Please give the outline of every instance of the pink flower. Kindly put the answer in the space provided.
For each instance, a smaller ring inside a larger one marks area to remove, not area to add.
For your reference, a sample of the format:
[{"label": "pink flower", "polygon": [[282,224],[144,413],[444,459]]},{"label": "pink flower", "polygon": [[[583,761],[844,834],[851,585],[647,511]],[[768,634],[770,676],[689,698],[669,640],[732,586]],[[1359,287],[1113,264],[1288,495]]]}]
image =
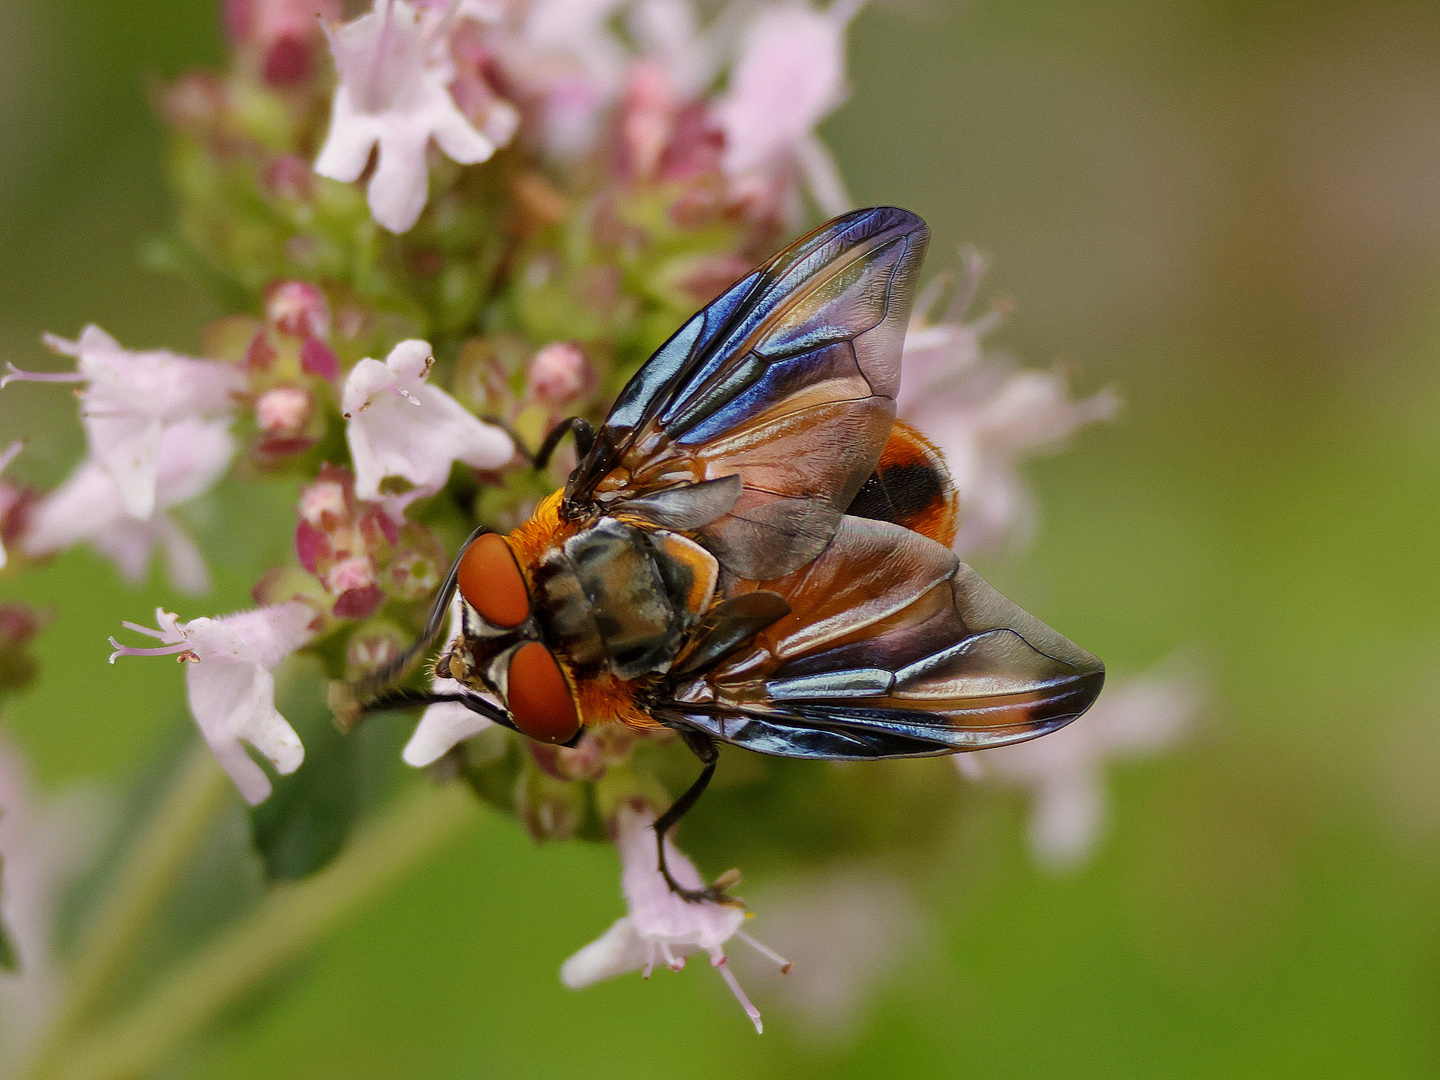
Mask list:
[{"label": "pink flower", "polygon": [[[0,492],[0,519],[2,519],[11,507],[19,502],[20,497],[18,493],[4,484],[5,490]],[[2,474],[23,448],[23,442],[17,440],[0,453],[0,474]],[[8,557],[3,544],[3,534],[0,534],[0,567],[5,567]]]},{"label": "pink flower", "polygon": [[167,426],[191,420],[229,416],[246,384],[243,373],[229,364],[191,359],[163,350],[125,351],[108,333],[93,325],[87,326],[76,343],[46,334],[45,341],[56,352],[78,358],[78,372],[45,374],[18,371],[12,366],[0,386],[16,381],[88,382],[81,394],[81,411],[92,458],[114,479],[125,512],[137,520],[150,519],[156,505],[162,434]]},{"label": "pink flower", "polygon": [[341,10],[338,0],[227,0],[224,13],[228,34],[236,45],[254,47],[260,56],[261,73],[269,84],[282,87],[292,85],[309,77],[313,69],[313,57],[320,35],[318,18],[337,19]]},{"label": "pink flower", "polygon": [[528,6],[520,29],[504,43],[502,58],[507,74],[527,98],[539,104],[539,131],[550,154],[563,159],[578,157],[591,149],[599,133],[601,117],[618,95],[623,79],[626,51],[608,25],[624,0],[538,0]]},{"label": "pink flower", "polygon": [[[417,768],[427,766],[440,759],[454,747],[493,725],[492,721],[455,702],[443,702],[427,706],[411,738],[403,749],[402,756],[405,762]],[[432,691],[441,694],[472,692],[456,680],[434,676],[431,681]],[[451,606],[449,636],[452,641],[462,633],[462,601],[457,597]]]},{"label": "pink flower", "polygon": [[326,338],[330,329],[329,307],[324,294],[313,284],[300,281],[276,282],[267,289],[265,299],[266,320],[278,329],[292,336]]},{"label": "pink flower", "polygon": [[722,167],[740,196],[765,199],[783,178],[798,172],[803,175],[817,204],[829,215],[849,209],[849,199],[830,154],[814,133],[814,128],[845,99],[845,31],[859,4],[843,0],[822,13],[798,2],[763,9],[747,29],[726,90],[716,103],[714,114],[726,138]]},{"label": "pink flower", "polygon": [[[659,869],[652,814],[622,806],[616,821],[616,843],[622,862],[622,888],[630,913],[616,921],[602,936],[567,960],[561,968],[561,979],[570,989],[581,989],[601,980],[638,969],[647,979],[658,960],[677,972],[684,967],[687,953],[706,951],[759,1032],[763,1030],[760,1014],[742,990],[729,967],[722,945],[737,936],[786,969],[789,963],[739,929],[747,916],[741,908],[707,902],[689,903],[671,891]],[[666,860],[674,878],[687,889],[704,886],[696,867],[666,839]]]},{"label": "pink flower", "polygon": [[112,472],[93,456],[84,460],[61,486],[33,506],[20,545],[32,558],[52,555],[85,540],[115,563],[122,577],[136,585],[144,580],[157,545],[163,552],[170,578],[178,590],[192,595],[209,591],[209,577],[199,548],[165,511],[206,491],[226,472],[236,450],[227,420],[185,420],[163,428],[156,448],[155,501],[152,513],[143,521],[128,514],[123,493]]},{"label": "pink flower", "polygon": [[[343,390],[342,409],[347,421],[347,438],[356,472],[355,492],[359,498],[381,502],[397,519],[411,500],[435,493],[447,482],[453,463],[458,460],[478,469],[495,469],[507,463],[515,453],[512,441],[501,429],[482,423],[447,393],[425,382],[434,358],[425,341],[411,340],[398,343],[384,363],[366,358],[351,370]],[[409,487],[395,494],[395,479]]]},{"label": "pink flower", "polygon": [[772,976],[761,983],[760,990],[806,1025],[814,1037],[833,1047],[859,1038],[864,1032],[864,1013],[880,989],[901,974],[932,933],[919,904],[901,880],[874,869],[847,866],[826,871],[823,876],[807,877],[763,894],[767,938],[795,962],[794,971],[783,982]]},{"label": "pink flower", "polygon": [[1108,687],[1089,713],[1059,731],[1031,741],[954,757],[958,768],[972,776],[993,776],[1003,783],[1028,790],[1033,798],[1028,830],[1032,857],[1042,868],[1054,872],[1070,871],[1086,859],[1102,835],[1108,813],[1104,779],[1105,766],[1112,761],[1153,754],[1174,745],[1186,733],[1204,702],[1199,679],[1194,672],[1184,670],[1169,674],[1156,673]]},{"label": "pink flower", "polygon": [[451,20],[446,16],[425,16],[403,0],[376,0],[375,11],[327,32],[340,80],[333,102],[330,132],[314,167],[320,175],[344,182],[355,182],[365,170],[372,150],[379,145],[378,164],[368,186],[368,201],[375,220],[393,233],[405,233],[415,224],[428,199],[427,149],[432,138],[444,153],[461,164],[476,164],[491,157],[497,145],[471,125],[452,97],[447,85],[456,75],[443,38]]},{"label": "pink flower", "polygon": [[553,343],[540,349],[530,363],[526,373],[526,392],[528,397],[554,410],[563,410],[575,402],[591,388],[593,373],[583,352],[571,343]]},{"label": "pink flower", "polygon": [[14,972],[0,972],[0,1076],[22,1065],[34,1039],[42,1032],[62,988],[63,971],[55,950],[56,919],[65,889],[90,865],[112,809],[99,791],[73,790],[48,799],[35,790],[28,764],[17,747],[0,738],[0,918],[18,955],[19,965]]},{"label": "pink flower", "polygon": [[939,290],[930,289],[917,305],[904,346],[901,387],[897,400],[897,414],[927,435],[942,451],[959,495],[960,527],[954,548],[964,554],[1028,539],[1036,518],[1033,498],[1017,470],[1020,460],[1059,445],[1078,428],[1115,415],[1120,399],[1109,390],[1081,400],[1070,399],[1067,377],[1060,371],[1015,370],[982,354],[981,338],[1003,318],[999,309],[969,323],[962,320],[985,264],[971,253],[951,304],[943,316],[935,317]]},{"label": "pink flower", "polygon": [[112,665],[119,656],[180,656],[187,663],[187,695],[191,713],[216,759],[251,805],[265,801],[273,788],[267,775],[247,754],[241,742],[248,743],[266,757],[282,775],[296,771],[305,754],[297,734],[275,707],[273,670],[288,655],[311,640],[315,612],[306,604],[293,601],[215,619],[200,618],[181,624],[175,615],[156,609],[157,631],[125,621],[125,628],[162,641],[161,647],[139,648],[125,646],[110,637]]}]

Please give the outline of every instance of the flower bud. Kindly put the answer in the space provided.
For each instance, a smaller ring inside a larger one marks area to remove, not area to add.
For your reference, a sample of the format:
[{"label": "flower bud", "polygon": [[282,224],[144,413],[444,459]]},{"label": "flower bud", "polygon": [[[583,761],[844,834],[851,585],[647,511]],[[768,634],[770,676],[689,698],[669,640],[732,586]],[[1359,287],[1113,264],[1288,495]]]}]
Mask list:
[{"label": "flower bud", "polygon": [[266,392],[256,402],[257,423],[267,436],[296,436],[303,431],[309,419],[311,406],[311,397],[306,391],[292,386],[280,386]]},{"label": "flower bud", "polygon": [[526,374],[527,396],[555,411],[562,411],[577,401],[594,385],[593,372],[583,352],[571,343],[553,343],[542,348],[531,361]]},{"label": "flower bud", "polygon": [[26,650],[29,643],[42,628],[44,621],[29,605],[18,602],[0,602],[0,694],[21,690],[34,680],[39,670],[38,662]]},{"label": "flower bud", "polygon": [[347,667],[347,677],[352,680],[372,672],[402,655],[408,644],[406,637],[398,627],[388,621],[376,619],[360,626],[347,642],[345,656]]},{"label": "flower bud", "polygon": [[299,281],[276,282],[266,290],[265,305],[267,320],[282,332],[295,336],[323,338],[328,336],[330,325],[329,307],[324,295],[315,285]]},{"label": "flower bud", "polygon": [[590,733],[586,733],[575,748],[527,741],[526,746],[539,767],[553,778],[564,781],[585,780],[595,780],[604,774],[606,767],[605,756],[599,744]]},{"label": "flower bud", "polygon": [[223,11],[227,34],[236,48],[252,52],[258,56],[261,76],[268,85],[278,88],[289,87],[308,79],[314,70],[316,57],[321,44],[320,19],[334,20],[340,17],[340,7],[336,0],[228,0]]},{"label": "flower bud", "polygon": [[350,513],[352,479],[348,471],[327,465],[322,467],[318,480],[302,488],[299,510],[301,518],[315,528],[326,531],[333,530],[349,519]]},{"label": "flower bud", "polygon": [[523,768],[516,789],[515,800],[518,815],[536,841],[567,840],[575,837],[584,819],[587,801],[585,788],[582,784],[556,779],[538,767],[533,760],[528,760]]},{"label": "flower bud", "polygon": [[606,827],[612,829],[622,808],[641,811],[648,810],[653,816],[662,813],[673,801],[665,788],[649,771],[630,762],[611,764],[594,785],[596,808]]}]

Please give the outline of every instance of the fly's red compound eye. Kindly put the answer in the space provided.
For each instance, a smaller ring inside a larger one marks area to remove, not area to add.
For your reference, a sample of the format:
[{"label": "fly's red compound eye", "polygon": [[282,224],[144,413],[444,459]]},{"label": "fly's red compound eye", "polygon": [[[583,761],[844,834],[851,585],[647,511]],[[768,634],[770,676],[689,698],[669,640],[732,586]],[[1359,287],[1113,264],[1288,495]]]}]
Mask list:
[{"label": "fly's red compound eye", "polygon": [[491,625],[507,629],[520,625],[530,614],[530,605],[527,586],[509,545],[499,534],[487,533],[474,540],[462,555],[457,573],[458,588],[463,598]]},{"label": "fly's red compound eye", "polygon": [[567,680],[549,649],[539,642],[529,642],[519,647],[511,657],[507,680],[507,704],[518,730],[535,741],[555,744],[567,742],[579,730],[580,722],[574,699]]}]

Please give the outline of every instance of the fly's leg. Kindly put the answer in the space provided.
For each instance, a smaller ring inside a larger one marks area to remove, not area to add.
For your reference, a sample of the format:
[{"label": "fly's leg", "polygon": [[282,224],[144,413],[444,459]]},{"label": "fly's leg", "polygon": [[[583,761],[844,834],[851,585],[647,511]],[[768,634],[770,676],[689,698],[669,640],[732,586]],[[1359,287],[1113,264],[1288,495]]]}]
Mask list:
[{"label": "fly's leg", "polygon": [[576,416],[562,421],[553,428],[532,457],[533,466],[538,470],[547,466],[554,452],[566,434],[573,434],[577,458],[583,460],[588,454],[594,442],[595,434],[592,424],[584,418]]},{"label": "fly's leg", "polygon": [[684,887],[672,876],[666,861],[665,838],[669,830],[695,805],[710,783],[718,762],[718,750],[713,740],[703,733],[677,728],[678,732],[703,765],[701,773],[691,785],[654,824],[658,855],[659,869],[671,891],[689,903],[711,902],[744,908],[743,902],[726,894],[725,889],[734,885],[740,879],[735,871],[728,872],[711,885],[698,889]]},{"label": "fly's leg", "polygon": [[481,418],[485,423],[499,428],[511,437],[518,454],[530,462],[534,469],[543,470],[548,464],[554,452],[566,434],[574,434],[577,458],[584,460],[593,445],[595,436],[594,426],[586,419],[578,416],[570,417],[558,423],[547,435],[536,452],[529,452],[520,436],[502,417],[489,415]]}]

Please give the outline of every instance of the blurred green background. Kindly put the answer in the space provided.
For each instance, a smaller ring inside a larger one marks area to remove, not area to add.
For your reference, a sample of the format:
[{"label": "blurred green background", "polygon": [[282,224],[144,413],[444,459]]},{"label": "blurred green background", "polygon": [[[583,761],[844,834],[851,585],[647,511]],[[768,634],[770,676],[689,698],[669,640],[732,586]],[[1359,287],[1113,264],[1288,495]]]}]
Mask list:
[{"label": "blurred green background", "polygon": [[[964,793],[914,825],[938,837],[925,926],[869,1006],[839,1032],[816,1033],[761,984],[769,1031],[757,1039],[716,978],[702,968],[565,992],[557,965],[621,914],[613,851],[579,844],[535,848],[513,823],[494,816],[344,929],[272,993],[270,1005],[190,1064],[203,1077],[987,1077],[1430,1077],[1440,1070],[1440,492],[1440,11],[1435,4],[1187,0],[909,0],[867,10],[852,28],[852,99],[824,128],[860,201],[907,205],[933,224],[932,271],[970,241],[995,257],[981,296],[1011,295],[1020,307],[994,342],[1033,365],[1066,364],[1082,391],[1114,384],[1128,402],[1119,422],[1083,433],[1073,451],[1030,467],[1045,513],[1038,541],[1027,554],[979,564],[1011,596],[1105,658],[1122,677],[1189,645],[1203,652],[1214,686],[1202,727],[1181,750],[1113,770],[1114,820],[1095,859],[1066,879],[1037,874],[1023,849],[1024,801],[1005,792]],[[43,329],[71,336],[93,320],[130,345],[196,348],[207,302],[141,267],[140,244],[165,224],[161,133],[147,106],[146,81],[220,58],[217,15],[209,0],[53,0],[0,5],[0,359],[34,363]],[[155,751],[181,708],[182,682],[168,664],[105,665],[105,635],[163,602],[190,616],[203,611],[154,585],[137,596],[88,552],[74,552],[24,581],[17,595],[58,612],[39,649],[47,678],[6,715],[47,786],[129,775]],[[289,537],[262,527],[287,493],[254,489],[203,503],[196,524],[215,560],[219,595],[203,613],[242,606],[258,572],[283,556]],[[82,445],[71,402],[53,391],[21,385],[0,398],[0,438],[31,437],[17,473],[50,484],[66,473]],[[730,863],[702,845],[703,818],[687,833],[712,871]],[[993,828],[956,826],[963,806]],[[752,873],[746,895],[776,883]]]}]

